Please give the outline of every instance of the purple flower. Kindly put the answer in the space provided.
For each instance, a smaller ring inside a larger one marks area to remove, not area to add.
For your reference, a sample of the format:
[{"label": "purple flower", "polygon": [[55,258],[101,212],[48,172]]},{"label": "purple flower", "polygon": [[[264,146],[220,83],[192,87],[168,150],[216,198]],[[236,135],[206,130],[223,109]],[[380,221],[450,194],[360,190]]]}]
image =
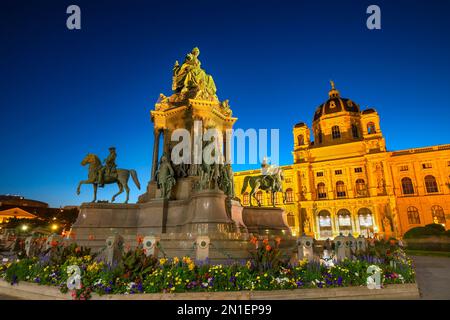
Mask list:
[{"label": "purple flower", "polygon": [[297,287],[301,287],[305,284],[301,281],[297,281],[297,283],[296,281]]},{"label": "purple flower", "polygon": [[343,278],[340,276],[339,275],[337,282],[338,285],[341,286],[342,286]]}]

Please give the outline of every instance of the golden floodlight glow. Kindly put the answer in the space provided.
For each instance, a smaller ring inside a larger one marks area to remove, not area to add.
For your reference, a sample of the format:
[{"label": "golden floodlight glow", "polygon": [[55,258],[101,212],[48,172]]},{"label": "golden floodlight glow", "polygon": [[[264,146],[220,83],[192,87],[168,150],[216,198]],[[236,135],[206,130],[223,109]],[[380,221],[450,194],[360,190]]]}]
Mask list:
[{"label": "golden floodlight glow", "polygon": [[21,227],[22,231],[27,231],[28,230],[28,226],[26,225],[22,225]]},{"label": "golden floodlight glow", "polygon": [[54,232],[55,231],[58,229],[58,225],[56,224],[52,224],[51,228]]}]

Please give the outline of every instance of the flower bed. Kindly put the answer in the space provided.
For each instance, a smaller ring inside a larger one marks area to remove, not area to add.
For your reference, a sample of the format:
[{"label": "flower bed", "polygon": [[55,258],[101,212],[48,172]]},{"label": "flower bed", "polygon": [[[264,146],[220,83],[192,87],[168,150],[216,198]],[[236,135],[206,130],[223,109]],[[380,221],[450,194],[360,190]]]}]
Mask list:
[{"label": "flower bed", "polygon": [[43,285],[59,286],[61,292],[68,292],[68,280],[76,279],[71,271],[75,265],[79,270],[80,289],[73,289],[72,295],[74,299],[90,299],[92,291],[98,294],[172,293],[185,292],[207,292],[253,290],[272,290],[306,288],[322,288],[356,286],[366,286],[370,275],[368,271],[369,266],[374,265],[380,267],[383,284],[414,283],[414,271],[409,260],[400,248],[390,245],[375,254],[371,253],[360,254],[331,266],[327,266],[319,261],[300,261],[294,265],[281,261],[277,250],[279,241],[271,245],[264,239],[262,247],[253,239],[256,247],[253,260],[217,265],[212,265],[207,262],[195,262],[189,257],[166,259],[147,256],[141,248],[125,252],[121,263],[109,266],[90,253],[88,249],[77,247],[76,244],[55,247],[37,257],[25,258],[0,265],[0,277],[13,284],[22,281],[34,282]]}]

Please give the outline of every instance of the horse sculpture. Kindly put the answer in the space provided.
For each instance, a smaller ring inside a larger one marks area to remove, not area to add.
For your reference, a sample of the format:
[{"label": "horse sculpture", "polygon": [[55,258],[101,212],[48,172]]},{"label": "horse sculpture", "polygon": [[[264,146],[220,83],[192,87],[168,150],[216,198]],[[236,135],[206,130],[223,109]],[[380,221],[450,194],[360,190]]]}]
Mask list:
[{"label": "horse sculpture", "polygon": [[[104,183],[107,184],[117,183],[119,188],[119,192],[115,194],[112,198],[111,202],[114,202],[116,197],[123,192],[124,188],[126,192],[126,199],[124,203],[128,203],[129,197],[129,191],[128,182],[130,175],[138,189],[140,189],[140,183],[139,183],[136,171],[132,169],[117,169],[117,176],[104,176]],[[77,194],[80,195],[80,188],[82,184],[92,184],[94,189],[94,198],[92,202],[95,202],[97,199],[98,175],[102,167],[100,159],[94,154],[89,154],[82,160],[81,165],[84,166],[89,163],[88,175],[88,179],[80,181],[77,190]]]},{"label": "horse sculpture", "polygon": [[255,195],[259,190],[263,190],[267,192],[271,192],[272,205],[275,207],[275,196],[277,192],[281,192],[283,196],[283,203],[287,202],[286,201],[285,195],[282,190],[282,181],[284,178],[283,172],[279,167],[273,174],[269,175],[247,176],[244,179],[243,186],[241,192],[242,195],[246,190],[249,185],[251,189],[249,196],[249,202],[252,207],[252,196],[256,199],[259,207],[261,206],[261,202]]}]

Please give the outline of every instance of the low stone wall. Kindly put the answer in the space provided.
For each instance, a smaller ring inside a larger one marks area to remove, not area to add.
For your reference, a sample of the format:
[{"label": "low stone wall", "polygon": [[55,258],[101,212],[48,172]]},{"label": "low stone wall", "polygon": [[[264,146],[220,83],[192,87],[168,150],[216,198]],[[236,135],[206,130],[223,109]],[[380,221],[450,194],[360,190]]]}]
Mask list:
[{"label": "low stone wall", "polygon": [[[266,291],[245,291],[223,292],[207,292],[173,293],[139,294],[123,295],[106,295],[100,296],[96,294],[92,294],[92,300],[291,300],[320,299],[327,300],[346,299],[350,300],[399,299],[405,300],[414,299],[419,299],[420,297],[417,284],[409,284],[387,285],[382,289],[375,289],[371,290],[365,287],[322,288]],[[46,286],[30,283],[22,282],[13,286],[3,280],[0,280],[0,293],[20,299],[33,300],[72,300],[70,293],[62,294],[57,287]]]}]

